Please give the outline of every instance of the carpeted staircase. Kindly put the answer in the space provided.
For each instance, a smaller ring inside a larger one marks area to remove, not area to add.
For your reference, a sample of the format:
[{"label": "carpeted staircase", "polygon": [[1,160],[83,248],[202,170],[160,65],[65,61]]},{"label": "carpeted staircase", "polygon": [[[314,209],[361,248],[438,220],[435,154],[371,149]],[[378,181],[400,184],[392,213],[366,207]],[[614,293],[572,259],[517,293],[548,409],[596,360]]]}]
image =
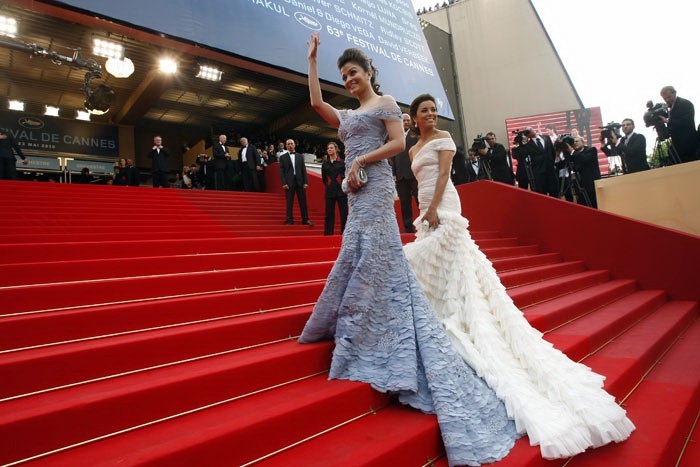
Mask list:
[{"label": "carpeted staircase", "polygon": [[[326,380],[333,343],[299,345],[296,340],[336,258],[341,237],[322,237],[322,213],[310,212],[317,226],[284,225],[284,198],[278,194],[215,193],[140,188],[0,182],[0,195],[6,207],[0,235],[0,464],[72,465],[339,465],[414,466],[447,464],[435,418],[396,404],[394,400],[362,383]],[[496,267],[513,300],[556,347],[607,377],[606,387],[626,408],[637,429],[626,443],[609,446],[566,460],[547,462],[525,437],[498,466],[570,465],[575,466],[696,466],[700,457],[700,433],[696,423],[700,409],[700,326],[696,301],[670,300],[664,290],[641,290],[634,278],[616,278],[606,269],[588,269],[584,260],[564,260],[561,254],[475,225],[471,234]]]}]

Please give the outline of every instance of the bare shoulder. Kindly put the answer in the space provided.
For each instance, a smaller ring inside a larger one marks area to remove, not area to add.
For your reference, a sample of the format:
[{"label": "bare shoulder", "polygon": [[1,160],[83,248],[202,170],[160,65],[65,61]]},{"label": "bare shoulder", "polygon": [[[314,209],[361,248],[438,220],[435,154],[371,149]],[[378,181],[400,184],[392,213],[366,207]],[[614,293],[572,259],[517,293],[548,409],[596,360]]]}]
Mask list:
[{"label": "bare shoulder", "polygon": [[384,104],[396,103],[396,101],[393,96],[389,95],[382,95],[381,97],[380,95],[379,103]]},{"label": "bare shoulder", "polygon": [[447,138],[452,139],[452,137],[449,131],[444,130],[440,130],[438,134],[437,138]]}]

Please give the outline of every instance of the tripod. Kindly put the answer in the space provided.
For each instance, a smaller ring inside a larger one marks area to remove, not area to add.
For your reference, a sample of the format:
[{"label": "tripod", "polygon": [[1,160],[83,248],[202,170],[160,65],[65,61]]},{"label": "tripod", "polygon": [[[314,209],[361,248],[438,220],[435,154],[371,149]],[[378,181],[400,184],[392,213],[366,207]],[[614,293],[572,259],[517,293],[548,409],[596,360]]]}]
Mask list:
[{"label": "tripod", "polygon": [[585,189],[581,186],[578,173],[575,168],[573,162],[572,158],[567,158],[567,162],[566,166],[569,176],[572,193],[577,203],[582,204],[579,202],[582,198],[585,205],[589,207],[593,207],[589,196]]},{"label": "tripod", "polygon": [[[654,147],[653,152],[653,157],[659,160],[661,166],[667,166],[679,164],[682,162],[678,153],[673,144],[672,139],[666,138],[657,137]],[[663,148],[660,144],[664,141],[668,141],[667,146],[666,144],[667,154],[664,158],[663,152]]]}]

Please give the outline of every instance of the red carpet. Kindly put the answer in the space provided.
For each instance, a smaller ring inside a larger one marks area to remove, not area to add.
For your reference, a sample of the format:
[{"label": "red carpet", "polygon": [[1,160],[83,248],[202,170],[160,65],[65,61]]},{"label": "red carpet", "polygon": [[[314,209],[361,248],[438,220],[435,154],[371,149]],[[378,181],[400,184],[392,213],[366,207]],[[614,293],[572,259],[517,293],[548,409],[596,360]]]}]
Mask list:
[{"label": "red carpet", "polygon": [[[300,345],[296,342],[340,247],[341,237],[322,237],[322,214],[315,204],[310,215],[316,226],[284,225],[284,200],[280,194],[215,193],[133,188],[0,182],[0,194],[9,206],[0,235],[0,464],[24,461],[41,465],[130,465],[148,463],[167,465],[350,465],[395,466],[446,465],[435,418],[395,404],[393,400],[360,383],[326,380],[333,344]],[[695,466],[700,458],[697,419],[700,408],[700,325],[694,293],[679,286],[655,287],[653,276],[675,274],[658,264],[605,264],[588,245],[584,257],[556,247],[546,232],[533,233],[533,227],[469,210],[474,238],[492,261],[515,303],[554,346],[606,376],[606,388],[621,401],[638,428],[627,442],[578,455],[568,466]],[[544,462],[525,437],[498,466],[563,465],[566,461]],[[527,200],[537,217],[539,210],[584,209],[515,190],[501,196]],[[678,240],[690,262],[698,250],[697,239]],[[476,183],[463,197],[502,188]],[[612,222],[603,213],[576,210],[602,224]],[[639,223],[640,235],[652,236],[657,231]],[[619,268],[637,269],[639,277]],[[556,221],[547,227],[556,232]]]}]

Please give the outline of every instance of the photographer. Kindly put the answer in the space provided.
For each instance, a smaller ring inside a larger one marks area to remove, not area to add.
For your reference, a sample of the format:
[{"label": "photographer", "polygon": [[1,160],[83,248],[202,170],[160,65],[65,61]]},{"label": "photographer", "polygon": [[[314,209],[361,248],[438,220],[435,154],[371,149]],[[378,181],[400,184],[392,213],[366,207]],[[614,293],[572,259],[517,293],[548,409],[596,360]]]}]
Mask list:
[{"label": "photographer", "polygon": [[519,186],[526,189],[529,187],[534,191],[556,197],[560,194],[554,165],[555,161],[555,152],[554,147],[549,137],[543,137],[537,134],[533,128],[529,127],[517,135],[522,141],[513,141],[517,146],[513,151],[513,155],[518,161],[518,166],[516,172],[516,177]]},{"label": "photographer", "polygon": [[510,159],[504,146],[496,142],[496,136],[494,132],[488,132],[484,138],[485,144],[477,149],[477,154],[484,165],[489,165],[491,180],[512,185],[514,184],[514,178],[512,168],[510,165]]},{"label": "photographer", "polygon": [[622,160],[622,165],[624,173],[632,173],[651,169],[647,163],[646,150],[646,138],[642,135],[634,132],[635,125],[632,119],[627,118],[622,121],[621,128],[624,135],[621,139],[615,131],[611,131],[607,134],[605,130],[601,133],[601,148],[608,157],[620,156]]},{"label": "photographer", "polygon": [[557,173],[559,184],[559,198],[564,197],[568,202],[573,202],[573,198],[568,164],[571,160],[571,155],[574,151],[573,146],[574,142],[572,137],[569,135],[562,135],[561,137],[557,137],[555,144],[555,150],[556,154],[555,159],[555,169]]},{"label": "photographer", "polygon": [[[571,160],[573,163],[573,169],[577,172],[579,181],[582,189],[586,192],[593,208],[597,208],[597,202],[594,182],[601,178],[598,159],[597,151],[595,147],[586,147],[583,137],[577,136],[573,138],[573,151],[571,154]],[[583,196],[579,196],[577,200],[578,204],[587,205]]]},{"label": "photographer", "polygon": [[660,120],[667,125],[672,142],[680,158],[681,162],[687,162],[696,160],[696,154],[698,147],[698,134],[695,126],[694,113],[694,106],[689,100],[677,97],[676,91],[673,86],[666,86],[660,90],[661,96],[668,106],[668,117],[663,116],[659,116]]}]

